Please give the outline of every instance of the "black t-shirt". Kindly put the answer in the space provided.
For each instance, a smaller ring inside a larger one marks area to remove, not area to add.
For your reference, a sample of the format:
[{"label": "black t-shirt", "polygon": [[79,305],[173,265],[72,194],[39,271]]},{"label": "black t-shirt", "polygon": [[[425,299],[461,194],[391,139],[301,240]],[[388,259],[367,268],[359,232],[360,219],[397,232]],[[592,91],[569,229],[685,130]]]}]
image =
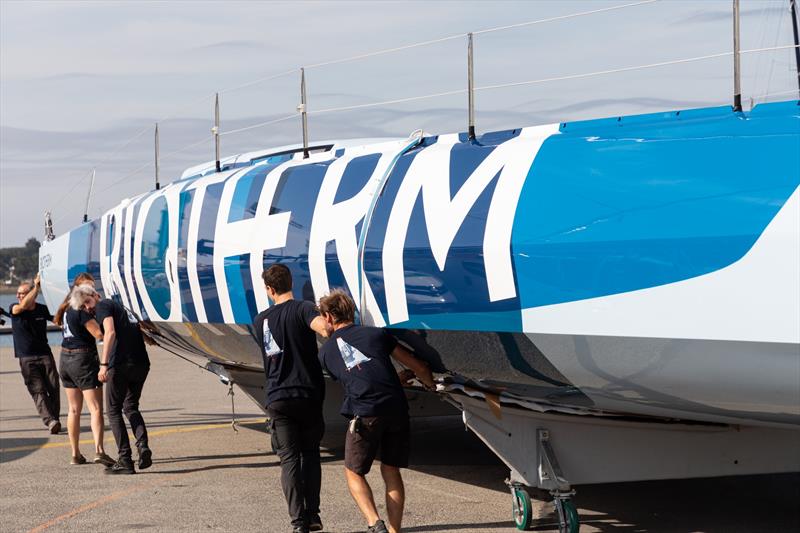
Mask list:
[{"label": "black t-shirt", "polygon": [[11,315],[12,329],[15,357],[52,355],[47,336],[47,321],[53,319],[46,306],[42,304],[36,303],[34,309],[15,314],[13,312],[14,308],[20,304],[12,304],[9,311]]},{"label": "black t-shirt", "polygon": [[105,318],[112,316],[116,335],[116,342],[108,363],[110,368],[124,363],[149,366],[149,359],[138,323],[135,317],[120,304],[109,299],[103,299],[95,306],[95,319],[103,330],[103,322]]},{"label": "black t-shirt", "polygon": [[62,332],[63,336],[62,347],[73,350],[78,349],[85,349],[91,352],[96,351],[96,342],[94,336],[86,329],[85,324],[94,318],[91,314],[83,310],[77,311],[70,307],[64,312]]},{"label": "black t-shirt", "polygon": [[256,316],[253,323],[256,336],[263,355],[267,386],[266,406],[275,401],[298,398],[324,399],[324,380],[318,357],[316,334],[310,327],[311,322],[319,315],[314,304],[307,301],[288,300],[267,309]]},{"label": "black t-shirt", "polygon": [[355,415],[365,416],[397,415],[409,412],[404,390],[391,360],[391,354],[398,342],[382,329],[371,327],[350,325],[335,331],[326,343],[321,347],[319,355],[323,367],[333,377],[342,383],[345,395],[341,410],[342,414],[348,417]]}]

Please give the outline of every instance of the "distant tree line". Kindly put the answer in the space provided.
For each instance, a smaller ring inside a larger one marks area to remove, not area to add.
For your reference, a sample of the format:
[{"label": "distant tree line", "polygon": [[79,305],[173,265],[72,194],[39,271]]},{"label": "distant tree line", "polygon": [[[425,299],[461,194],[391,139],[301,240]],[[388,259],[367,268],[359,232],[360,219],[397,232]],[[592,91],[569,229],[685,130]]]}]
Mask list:
[{"label": "distant tree line", "polygon": [[38,270],[38,254],[40,246],[40,242],[35,238],[31,237],[27,241],[25,245],[20,247],[10,247],[0,249],[0,280],[4,286],[9,283],[13,285],[19,281],[33,278]]}]

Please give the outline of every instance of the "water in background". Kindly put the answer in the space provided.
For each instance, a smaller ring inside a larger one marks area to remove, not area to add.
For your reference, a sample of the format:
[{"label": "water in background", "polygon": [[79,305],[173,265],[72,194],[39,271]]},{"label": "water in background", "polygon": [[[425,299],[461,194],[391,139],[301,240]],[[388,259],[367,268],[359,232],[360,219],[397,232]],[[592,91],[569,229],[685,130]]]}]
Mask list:
[{"label": "water in background", "polygon": [[[2,293],[0,296],[0,306],[8,313],[11,303],[17,303],[17,299],[15,293]],[[13,346],[13,338],[9,331],[8,335],[4,333],[0,334],[0,347],[9,347]],[[61,333],[56,331],[48,332],[48,339],[51,345],[60,345],[62,337]],[[10,319],[7,317],[2,317],[5,321],[5,325],[10,327],[11,323]],[[40,297],[37,301],[40,303],[44,303],[43,298]]]}]

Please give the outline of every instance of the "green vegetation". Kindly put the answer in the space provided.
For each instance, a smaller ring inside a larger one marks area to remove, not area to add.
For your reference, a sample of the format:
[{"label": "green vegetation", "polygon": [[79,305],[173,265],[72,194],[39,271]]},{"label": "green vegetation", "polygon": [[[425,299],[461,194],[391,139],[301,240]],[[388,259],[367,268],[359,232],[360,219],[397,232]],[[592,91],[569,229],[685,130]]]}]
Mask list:
[{"label": "green vegetation", "polygon": [[40,246],[40,242],[31,236],[23,247],[12,247],[0,249],[0,288],[10,286],[14,288],[20,280],[32,279],[38,270],[38,253]]}]

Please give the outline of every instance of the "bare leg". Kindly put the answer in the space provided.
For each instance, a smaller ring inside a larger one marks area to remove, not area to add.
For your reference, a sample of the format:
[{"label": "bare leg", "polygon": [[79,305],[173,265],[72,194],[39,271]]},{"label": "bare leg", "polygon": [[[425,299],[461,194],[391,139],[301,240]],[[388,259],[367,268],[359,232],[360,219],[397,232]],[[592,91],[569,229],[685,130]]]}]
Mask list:
[{"label": "bare leg", "polygon": [[388,521],[389,521],[388,528],[391,533],[400,533],[405,499],[404,486],[400,471],[397,467],[381,464],[381,472],[386,488],[386,495],[385,493]]},{"label": "bare leg", "polygon": [[374,525],[380,518],[377,512],[372,491],[364,476],[361,476],[345,467],[345,473],[348,487],[352,496],[360,510],[366,519],[369,527]]},{"label": "bare leg", "polygon": [[67,425],[69,439],[72,450],[72,456],[77,457],[81,455],[79,447],[80,425],[80,417],[83,405],[83,398],[82,391],[77,388],[65,388],[65,390],[69,406]]},{"label": "bare leg", "polygon": [[96,454],[100,454],[105,453],[103,441],[104,435],[104,426],[102,402],[103,396],[103,386],[96,388],[83,391],[83,397],[88,407],[91,414],[91,425],[94,441]]}]

